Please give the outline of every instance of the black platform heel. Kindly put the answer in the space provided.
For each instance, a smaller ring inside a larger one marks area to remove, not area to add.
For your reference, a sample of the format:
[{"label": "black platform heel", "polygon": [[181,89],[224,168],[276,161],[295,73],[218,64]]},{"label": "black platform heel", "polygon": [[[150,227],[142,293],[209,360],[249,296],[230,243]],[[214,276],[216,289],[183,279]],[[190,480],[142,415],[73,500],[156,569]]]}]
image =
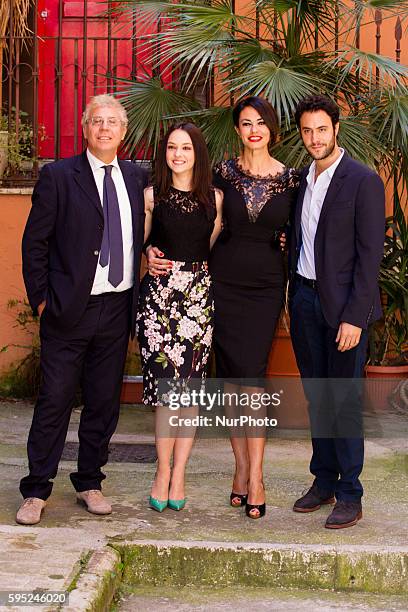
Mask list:
[{"label": "black platform heel", "polygon": [[[262,504],[250,504],[246,503],[245,509],[246,515],[250,518],[255,520],[261,518],[265,515],[266,509],[266,504],[265,502]],[[259,514],[255,515],[255,516],[250,513],[254,510],[258,510]],[[261,482],[263,489],[265,493],[265,488],[263,480]]]},{"label": "black platform heel", "polygon": [[[266,511],[266,503],[260,504],[250,504],[246,503],[245,509],[246,515],[250,518],[255,520],[261,518],[265,515]],[[259,514],[255,515],[255,516],[249,513],[255,509],[259,511]]]},{"label": "black platform heel", "polygon": [[[235,508],[246,506],[247,502],[248,494],[240,494],[232,492],[231,491],[230,498],[230,505]],[[238,499],[240,500],[238,504],[234,504],[233,501],[234,499]]]}]

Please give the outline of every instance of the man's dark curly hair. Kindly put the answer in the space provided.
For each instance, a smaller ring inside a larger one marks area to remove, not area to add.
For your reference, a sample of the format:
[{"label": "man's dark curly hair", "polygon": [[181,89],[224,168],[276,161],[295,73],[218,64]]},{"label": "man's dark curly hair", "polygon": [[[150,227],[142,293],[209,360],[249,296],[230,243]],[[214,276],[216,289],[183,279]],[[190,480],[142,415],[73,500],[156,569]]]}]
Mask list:
[{"label": "man's dark curly hair", "polygon": [[326,96],[320,95],[314,95],[302,99],[297,105],[295,113],[295,120],[299,129],[300,127],[300,119],[305,112],[310,112],[325,111],[330,117],[334,128],[338,122],[339,124],[340,110],[336,103]]}]

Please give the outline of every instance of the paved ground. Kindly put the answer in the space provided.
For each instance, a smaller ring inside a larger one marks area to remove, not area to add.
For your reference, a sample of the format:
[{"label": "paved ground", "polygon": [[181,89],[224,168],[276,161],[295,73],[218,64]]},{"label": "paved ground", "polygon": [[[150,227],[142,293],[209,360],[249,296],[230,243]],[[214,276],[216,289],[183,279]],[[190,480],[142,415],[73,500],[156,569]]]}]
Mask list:
[{"label": "paved ground", "polygon": [[[154,464],[110,464],[106,470],[108,476],[104,490],[113,502],[113,515],[97,519],[75,503],[75,496],[68,477],[75,464],[63,461],[40,526],[34,527],[17,526],[13,520],[20,501],[17,482],[26,472],[25,441],[32,413],[31,404],[9,402],[0,404],[0,426],[2,433],[0,448],[1,503],[0,512],[0,558],[4,560],[0,567],[0,590],[15,589],[32,590],[36,588],[56,590],[72,587],[89,551],[103,549],[109,541],[119,543],[125,540],[204,540],[208,541],[382,547],[403,547],[408,552],[408,440],[402,437],[384,438],[368,441],[363,479],[365,487],[364,518],[355,528],[333,532],[322,528],[328,511],[324,509],[307,516],[292,513],[291,508],[293,501],[310,483],[308,471],[310,442],[298,435],[269,441],[266,450],[265,481],[267,492],[267,515],[261,521],[249,521],[243,511],[230,508],[228,504],[233,461],[227,440],[200,439],[196,442],[188,471],[187,504],[185,510],[179,513],[169,511],[159,514],[147,509],[147,497],[155,468]],[[268,607],[264,592],[251,594],[252,604],[262,609],[307,609],[308,599],[323,610],[341,609],[408,610],[403,598],[390,599],[372,596],[370,600],[356,597],[354,608],[349,598],[334,594],[327,597],[282,593],[268,595],[274,603]],[[169,592],[168,596],[158,598],[155,592],[130,594],[120,609],[136,610],[148,607],[147,600],[157,609],[228,610],[230,594],[219,591],[216,602],[204,591],[194,603],[179,592]],[[152,441],[153,414],[145,409],[127,407],[123,409],[115,441]],[[80,411],[74,411],[68,439],[75,440]],[[247,605],[247,594],[241,593],[243,607]],[[205,603],[200,607],[201,595]]]}]

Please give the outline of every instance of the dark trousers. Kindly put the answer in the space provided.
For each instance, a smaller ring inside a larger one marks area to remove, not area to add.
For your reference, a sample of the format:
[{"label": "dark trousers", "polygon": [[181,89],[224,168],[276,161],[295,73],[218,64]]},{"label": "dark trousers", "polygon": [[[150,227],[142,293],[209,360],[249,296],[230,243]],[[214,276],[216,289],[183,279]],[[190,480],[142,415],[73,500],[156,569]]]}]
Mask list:
[{"label": "dark trousers", "polygon": [[317,290],[296,282],[291,308],[291,336],[297,362],[303,380],[306,397],[309,401],[309,407],[311,422],[313,452],[309,470],[315,477],[315,484],[322,490],[335,495],[338,500],[349,501],[359,501],[364,493],[359,477],[363,468],[364,454],[364,443],[361,421],[361,383],[367,347],[367,333],[363,331],[358,346],[345,352],[340,352],[335,341],[338,330],[328,326],[323,315]]},{"label": "dark trousers", "polygon": [[119,402],[124,365],[129,339],[131,291],[90,296],[86,311],[78,324],[72,329],[62,330],[52,319],[45,308],[40,323],[42,381],[27,444],[29,464],[29,475],[21,479],[20,490],[24,498],[37,497],[46,500],[51,493],[53,484],[49,481],[56,476],[65,441],[76,391],[81,382],[83,404],[78,433],[79,439],[78,470],[70,476],[76,490],[101,489],[101,483],[105,476],[100,468],[107,463],[109,441],[116,428],[119,415]]}]

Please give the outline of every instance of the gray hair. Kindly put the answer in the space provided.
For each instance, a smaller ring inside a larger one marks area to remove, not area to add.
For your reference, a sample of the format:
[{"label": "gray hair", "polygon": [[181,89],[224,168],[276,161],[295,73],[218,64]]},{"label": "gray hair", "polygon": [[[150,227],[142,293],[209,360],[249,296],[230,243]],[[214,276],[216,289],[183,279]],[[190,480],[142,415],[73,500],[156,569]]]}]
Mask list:
[{"label": "gray hair", "polygon": [[90,116],[91,112],[95,107],[100,106],[107,107],[111,107],[115,109],[119,112],[120,118],[123,125],[127,126],[128,120],[126,111],[124,107],[117,98],[109,94],[102,94],[93,97],[90,99],[83,113],[81,121],[81,125],[83,126],[88,123]]}]

